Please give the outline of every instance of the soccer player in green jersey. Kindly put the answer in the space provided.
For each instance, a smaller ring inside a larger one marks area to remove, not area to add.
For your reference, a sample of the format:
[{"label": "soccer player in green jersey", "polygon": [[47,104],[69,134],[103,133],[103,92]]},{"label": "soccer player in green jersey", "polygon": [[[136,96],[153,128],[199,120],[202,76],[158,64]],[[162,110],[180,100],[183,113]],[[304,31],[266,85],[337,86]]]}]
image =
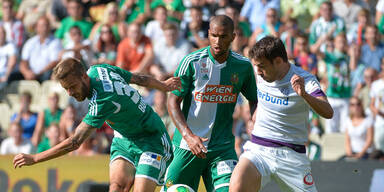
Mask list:
[{"label": "soccer player in green jersey", "polygon": [[210,46],[189,54],[181,61],[174,75],[181,78],[182,89],[173,91],[168,100],[168,110],[177,128],[173,137],[174,151],[174,158],[169,167],[166,176],[166,184],[163,191],[174,184],[185,184],[197,191],[201,175],[207,191],[228,191],[231,174],[237,162],[237,156],[234,147],[234,137],[232,133],[233,113],[240,92],[249,100],[250,106],[253,112],[257,99],[257,93],[254,72],[250,60],[230,50],[230,45],[235,37],[233,21],[227,16],[220,15],[214,17],[210,20],[209,37]]},{"label": "soccer player in green jersey", "polygon": [[68,94],[73,97],[78,101],[82,101],[86,98],[90,99],[89,108],[87,115],[76,129],[75,134],[48,150],[34,155],[24,154],[20,154],[16,155],[13,161],[15,168],[38,163],[58,157],[77,149],[86,138],[98,128],[100,128],[105,120],[115,131],[115,135],[111,147],[110,174],[110,192],[129,191],[134,183],[134,191],[147,192],[153,192],[157,185],[162,185],[164,182],[164,176],[166,169],[172,158],[172,153],[170,145],[170,140],[163,123],[158,115],[148,105],[144,103],[142,98],[137,91],[131,87],[128,83],[135,84],[164,91],[171,91],[176,89],[180,89],[180,78],[171,78],[165,81],[158,81],[150,77],[138,74],[131,73],[114,66],[106,64],[94,65],[86,72],[82,64],[76,59],[70,58],[62,61],[55,67],[54,74]]}]

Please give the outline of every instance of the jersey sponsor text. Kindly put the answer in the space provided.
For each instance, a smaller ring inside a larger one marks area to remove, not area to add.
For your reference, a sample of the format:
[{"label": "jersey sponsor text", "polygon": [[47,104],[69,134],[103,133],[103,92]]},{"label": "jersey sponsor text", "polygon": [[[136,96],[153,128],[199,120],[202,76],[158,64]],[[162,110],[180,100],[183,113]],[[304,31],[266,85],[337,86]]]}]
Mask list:
[{"label": "jersey sponsor text", "polygon": [[236,102],[237,96],[237,94],[233,93],[233,86],[229,85],[207,85],[204,92],[195,92],[194,97],[195,101],[211,103],[232,103]]},{"label": "jersey sponsor text", "polygon": [[286,106],[288,105],[288,101],[289,99],[287,96],[285,99],[281,98],[279,98],[272,96],[267,93],[265,93],[261,92],[258,88],[258,94],[257,94],[259,99],[264,100],[271,103],[280,105],[284,105]]}]

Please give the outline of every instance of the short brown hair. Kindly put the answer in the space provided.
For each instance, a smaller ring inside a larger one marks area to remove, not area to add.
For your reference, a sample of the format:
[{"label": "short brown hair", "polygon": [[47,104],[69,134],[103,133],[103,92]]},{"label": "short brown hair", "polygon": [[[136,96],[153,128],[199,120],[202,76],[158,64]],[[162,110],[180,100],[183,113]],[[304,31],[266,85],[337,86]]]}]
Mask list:
[{"label": "short brown hair", "polygon": [[176,25],[172,23],[166,22],[168,23],[165,23],[163,24],[162,29],[164,31],[169,30],[173,30],[177,31],[178,29]]},{"label": "short brown hair", "polygon": [[53,70],[53,74],[54,76],[57,80],[61,80],[65,78],[70,75],[76,76],[78,77],[82,76],[85,72],[85,69],[83,65],[78,59],[72,58],[67,58],[60,61]]},{"label": "short brown hair", "polygon": [[249,57],[252,59],[260,59],[264,57],[270,61],[272,63],[273,59],[280,57],[282,58],[284,62],[288,62],[288,59],[285,47],[282,41],[278,38],[271,36],[266,36],[257,42],[249,51]]}]

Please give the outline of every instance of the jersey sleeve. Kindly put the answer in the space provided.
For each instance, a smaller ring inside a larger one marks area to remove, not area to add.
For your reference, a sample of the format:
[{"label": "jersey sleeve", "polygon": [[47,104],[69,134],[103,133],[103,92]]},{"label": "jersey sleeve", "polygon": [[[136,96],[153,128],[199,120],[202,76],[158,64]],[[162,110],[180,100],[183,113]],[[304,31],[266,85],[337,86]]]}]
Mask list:
[{"label": "jersey sleeve", "polygon": [[241,93],[246,97],[248,101],[257,101],[257,89],[255,77],[254,71],[252,66],[253,65],[249,63],[249,69],[245,79],[244,80],[241,90]]},{"label": "jersey sleeve", "polygon": [[194,70],[193,69],[193,61],[191,61],[189,55],[187,55],[187,56],[183,58],[174,74],[175,77],[180,77],[181,82],[182,86],[181,90],[176,90],[172,91],[172,93],[180,97],[184,97],[190,91],[193,81]]},{"label": "jersey sleeve", "polygon": [[113,66],[109,66],[112,67],[116,70],[117,70],[120,75],[121,73],[121,77],[125,80],[125,82],[129,84],[131,80],[132,74],[132,73],[128,71],[118,67]]},{"label": "jersey sleeve", "polygon": [[324,92],[322,90],[320,84],[316,78],[315,76],[310,76],[305,79],[305,88],[306,92],[313,96],[313,97],[326,96]]},{"label": "jersey sleeve", "polygon": [[88,112],[82,121],[89,125],[96,128],[100,128],[103,124],[104,122],[116,109],[115,105],[107,98],[100,98],[96,90],[95,91],[94,89],[92,98],[88,106]]}]

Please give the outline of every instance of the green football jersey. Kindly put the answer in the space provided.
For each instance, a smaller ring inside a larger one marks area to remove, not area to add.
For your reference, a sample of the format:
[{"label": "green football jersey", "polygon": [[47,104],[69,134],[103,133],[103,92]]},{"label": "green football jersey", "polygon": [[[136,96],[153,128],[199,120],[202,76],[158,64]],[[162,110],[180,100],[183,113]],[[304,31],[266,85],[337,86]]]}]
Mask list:
[{"label": "green football jersey", "polygon": [[[253,67],[249,60],[243,56],[231,51],[226,62],[219,64],[213,57],[209,51],[210,47],[206,47],[190,54],[183,58],[175,72],[175,76],[180,77],[182,84],[182,89],[173,91],[172,93],[183,98],[183,102],[182,111],[186,119],[188,126],[195,135],[210,139],[203,144],[208,148],[208,151],[215,151],[234,146],[234,137],[232,133],[232,124],[233,120],[232,116],[237,100],[238,95],[240,92],[250,101],[257,101],[257,91]],[[173,140],[175,145],[183,149],[189,150],[188,145],[177,129]]]},{"label": "green football jersey", "polygon": [[82,121],[93,127],[100,128],[103,124],[105,122],[113,129],[126,138],[135,138],[152,134],[163,134],[166,130],[160,118],[143,100],[140,94],[128,84],[130,81],[132,74],[129,72],[114,66],[106,64],[92,66],[87,73],[90,78],[90,102],[88,108],[88,113]]}]

